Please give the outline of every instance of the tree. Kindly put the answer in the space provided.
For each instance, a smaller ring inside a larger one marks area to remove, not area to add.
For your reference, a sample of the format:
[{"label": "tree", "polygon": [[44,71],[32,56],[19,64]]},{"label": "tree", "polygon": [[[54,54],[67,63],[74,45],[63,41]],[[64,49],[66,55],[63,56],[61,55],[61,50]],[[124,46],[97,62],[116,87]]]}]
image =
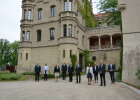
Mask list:
[{"label": "tree", "polygon": [[108,15],[106,21],[113,24],[114,25],[121,25],[121,12],[117,9],[118,1],[119,0],[100,0],[99,5],[98,4],[101,13],[107,13]]},{"label": "tree", "polygon": [[5,65],[10,64],[16,66],[18,61],[18,53],[19,43],[20,42],[16,41],[12,43],[11,44],[8,40],[4,39],[0,39],[0,66],[7,66]]},{"label": "tree", "polygon": [[85,63],[85,67],[87,67],[89,63],[89,51],[88,50],[84,50],[83,52]]},{"label": "tree", "polygon": [[74,54],[72,54],[71,57],[71,62],[74,67],[75,67],[77,60],[77,56]]},{"label": "tree", "polygon": [[10,42],[8,40],[4,39],[0,39],[0,66],[2,66],[7,65],[10,61],[10,52],[11,54],[10,49]]},{"label": "tree", "polygon": [[16,41],[12,43],[11,44],[11,55],[10,53],[11,59],[11,64],[15,66],[17,65],[18,59],[18,55],[19,43],[20,42]]}]

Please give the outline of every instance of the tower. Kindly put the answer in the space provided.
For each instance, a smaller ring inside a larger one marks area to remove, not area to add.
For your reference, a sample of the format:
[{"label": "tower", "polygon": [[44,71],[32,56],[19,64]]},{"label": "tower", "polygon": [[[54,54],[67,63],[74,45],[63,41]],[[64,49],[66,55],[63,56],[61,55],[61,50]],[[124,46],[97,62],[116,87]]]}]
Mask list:
[{"label": "tower", "polygon": [[70,64],[71,63],[70,59],[70,55],[72,54],[76,54],[79,61],[79,54],[84,48],[82,41],[79,38],[83,37],[85,29],[83,27],[83,17],[77,9],[77,0],[23,0],[22,3],[22,11],[21,28],[20,41],[19,58],[18,67],[17,71],[33,71],[35,63],[39,63],[42,67],[46,62],[50,67],[52,67],[56,64],[60,65],[64,63]]},{"label": "tower", "polygon": [[119,4],[118,7],[121,12],[122,16],[122,21],[123,37],[123,55],[123,70],[122,77],[123,81],[129,83],[139,85],[140,83],[140,82],[135,75],[137,71],[140,67],[140,61],[139,63],[140,55],[140,26],[139,17],[140,19],[140,14],[139,9],[140,1],[136,0],[119,0]]}]

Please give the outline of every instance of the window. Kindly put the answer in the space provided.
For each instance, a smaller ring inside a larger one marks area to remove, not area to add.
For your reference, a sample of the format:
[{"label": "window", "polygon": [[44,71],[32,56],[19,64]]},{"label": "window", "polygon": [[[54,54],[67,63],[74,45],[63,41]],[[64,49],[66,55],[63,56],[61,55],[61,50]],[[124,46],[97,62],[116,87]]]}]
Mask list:
[{"label": "window", "polygon": [[110,23],[108,21],[107,26],[110,26]]},{"label": "window", "polygon": [[84,36],[82,36],[82,44],[84,47]]},{"label": "window", "polygon": [[63,58],[65,58],[65,50],[63,50]]},{"label": "window", "polygon": [[41,20],[42,18],[42,8],[39,8],[38,11],[38,20]]},{"label": "window", "polygon": [[69,24],[68,29],[68,36],[72,36],[72,24]]},{"label": "window", "polygon": [[69,5],[68,11],[72,11],[72,0],[69,0],[69,2],[68,7]]},{"label": "window", "polygon": [[68,3],[67,0],[64,0],[64,11],[72,11],[72,0],[68,0]]},{"label": "window", "polygon": [[56,8],[53,4],[53,6],[51,6],[51,17],[57,16],[56,15]]},{"label": "window", "polygon": [[26,60],[28,60],[28,53],[26,53]]},{"label": "window", "polygon": [[37,30],[37,40],[38,42],[41,41],[41,30]]},{"label": "window", "polygon": [[50,40],[54,40],[55,38],[54,39],[55,32],[55,28],[50,28]]},{"label": "window", "polygon": [[22,19],[27,19],[27,11],[28,10],[24,9],[24,18]]},{"label": "window", "polygon": [[25,41],[25,31],[23,31],[22,34],[22,41]]},{"label": "window", "polygon": [[32,12],[30,8],[28,11],[28,20],[31,20],[32,18]]},{"label": "window", "polygon": [[63,26],[64,37],[68,36],[67,35],[67,25],[65,23]]},{"label": "window", "polygon": [[100,28],[102,28],[102,23],[100,21],[98,24],[99,29]]},{"label": "window", "polygon": [[30,41],[30,31],[28,31],[26,32],[25,41]]},{"label": "window", "polygon": [[64,11],[67,11],[68,5],[67,4],[67,0],[64,0]]},{"label": "window", "polygon": [[70,58],[72,54],[72,50],[70,50]]},{"label": "window", "polygon": [[68,36],[72,36],[72,24],[69,24],[68,27],[68,33],[67,30],[67,25],[65,23],[63,26],[63,31],[64,37]]},{"label": "window", "polygon": [[22,54],[21,52],[20,58],[22,61]]}]

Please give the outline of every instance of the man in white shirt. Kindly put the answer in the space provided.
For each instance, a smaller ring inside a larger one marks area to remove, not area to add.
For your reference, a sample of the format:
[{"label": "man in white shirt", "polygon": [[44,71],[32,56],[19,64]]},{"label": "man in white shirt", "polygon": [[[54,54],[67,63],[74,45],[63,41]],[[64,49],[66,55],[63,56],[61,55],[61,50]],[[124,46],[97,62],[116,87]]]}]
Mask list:
[{"label": "man in white shirt", "polygon": [[49,66],[46,64],[45,64],[43,69],[44,71],[44,82],[46,80],[47,81],[48,76]]}]

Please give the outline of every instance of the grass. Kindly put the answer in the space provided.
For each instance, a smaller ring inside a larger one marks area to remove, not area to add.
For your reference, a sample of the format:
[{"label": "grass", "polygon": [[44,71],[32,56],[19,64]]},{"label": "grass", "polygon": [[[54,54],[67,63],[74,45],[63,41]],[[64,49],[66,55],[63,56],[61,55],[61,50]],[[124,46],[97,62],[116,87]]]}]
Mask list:
[{"label": "grass", "polygon": [[0,80],[4,80],[8,81],[11,80],[18,80],[23,76],[21,74],[9,73],[7,74],[0,74]]},{"label": "grass", "polygon": [[[0,75],[0,81],[20,81],[31,80],[29,79],[33,80],[35,78],[34,73],[35,72],[26,72],[21,74],[11,73],[10,73],[6,71],[7,72],[1,72]],[[53,79],[51,78],[55,78],[54,75],[55,74],[48,74],[48,78]],[[43,80],[44,74],[41,74],[40,78],[41,77]],[[60,73],[60,77],[59,78],[63,77],[62,76],[62,73]],[[85,72],[84,72],[82,73],[81,74],[81,75],[85,75]],[[68,73],[66,75],[68,78]],[[75,72],[74,75],[75,77]]]}]

